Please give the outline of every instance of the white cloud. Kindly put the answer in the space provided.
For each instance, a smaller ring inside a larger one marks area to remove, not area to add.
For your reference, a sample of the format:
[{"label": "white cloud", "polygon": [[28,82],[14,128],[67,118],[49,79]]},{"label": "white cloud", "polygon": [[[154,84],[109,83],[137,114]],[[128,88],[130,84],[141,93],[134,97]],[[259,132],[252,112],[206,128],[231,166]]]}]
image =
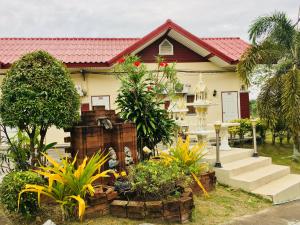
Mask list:
[{"label": "white cloud", "polygon": [[0,37],[18,37],[22,36],[29,37],[134,37],[141,37],[149,32],[169,18],[198,36],[239,36],[247,40],[247,32],[249,25],[253,19],[260,15],[270,13],[276,10],[285,11],[294,19],[296,18],[300,0],[252,0],[248,1],[234,0],[154,0],[40,0],[1,0],[0,7]]}]

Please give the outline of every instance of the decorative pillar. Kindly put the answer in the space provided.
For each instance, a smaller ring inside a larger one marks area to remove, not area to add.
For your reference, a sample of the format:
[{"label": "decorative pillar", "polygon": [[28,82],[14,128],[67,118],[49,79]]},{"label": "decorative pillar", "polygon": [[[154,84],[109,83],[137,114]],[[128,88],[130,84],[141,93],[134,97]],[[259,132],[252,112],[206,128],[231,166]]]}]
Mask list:
[{"label": "decorative pillar", "polygon": [[253,144],[254,150],[253,157],[258,157],[257,147],[256,132],[256,127],[257,121],[256,119],[252,119],[251,121],[253,132]]},{"label": "decorative pillar", "polygon": [[217,121],[214,125],[215,130],[216,134],[216,158],[215,167],[220,168],[222,167],[220,160],[220,145],[219,138],[221,126],[221,122]]}]

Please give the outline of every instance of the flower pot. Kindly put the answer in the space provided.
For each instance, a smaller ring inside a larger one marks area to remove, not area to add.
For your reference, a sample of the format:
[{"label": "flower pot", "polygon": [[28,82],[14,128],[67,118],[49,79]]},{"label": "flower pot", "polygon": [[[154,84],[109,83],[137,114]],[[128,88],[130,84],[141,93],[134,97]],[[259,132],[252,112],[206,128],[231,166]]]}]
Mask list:
[{"label": "flower pot", "polygon": [[[216,181],[215,171],[209,171],[211,172],[207,172],[198,176],[197,176],[200,181],[207,192],[209,192],[215,189]],[[199,195],[203,194],[203,192],[201,188],[199,186],[194,180],[190,186],[193,191],[193,193]]]}]

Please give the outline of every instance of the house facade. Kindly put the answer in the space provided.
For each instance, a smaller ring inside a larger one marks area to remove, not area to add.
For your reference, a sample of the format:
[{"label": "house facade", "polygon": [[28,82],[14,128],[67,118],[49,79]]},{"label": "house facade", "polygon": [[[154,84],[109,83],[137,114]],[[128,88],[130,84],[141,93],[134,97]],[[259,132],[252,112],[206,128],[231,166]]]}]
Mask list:
[{"label": "house facade", "polygon": [[[168,62],[176,63],[177,76],[184,85],[184,97],[187,103],[193,102],[195,87],[199,80],[200,73],[209,91],[208,97],[214,104],[208,111],[208,124],[218,121],[227,121],[238,118],[249,118],[249,96],[246,85],[241,81],[236,71],[236,66],[241,56],[250,45],[239,38],[201,38],[197,37],[170,20],[166,22],[142,38],[0,38],[0,78],[1,82],[12,63],[26,53],[41,49],[45,50],[63,62],[69,70],[73,81],[81,97],[81,111],[90,110],[94,106],[103,105],[108,109],[116,109],[115,101],[117,96],[120,83],[114,73],[114,67],[119,59],[124,56],[134,54],[139,56],[149,69],[156,69],[155,57],[160,55]],[[60,145],[64,142],[63,138],[67,135],[61,130],[51,128],[46,140],[48,142],[57,141]],[[192,127],[197,124],[194,109],[190,106],[186,119],[187,123]],[[170,104],[166,98],[166,107]]]}]

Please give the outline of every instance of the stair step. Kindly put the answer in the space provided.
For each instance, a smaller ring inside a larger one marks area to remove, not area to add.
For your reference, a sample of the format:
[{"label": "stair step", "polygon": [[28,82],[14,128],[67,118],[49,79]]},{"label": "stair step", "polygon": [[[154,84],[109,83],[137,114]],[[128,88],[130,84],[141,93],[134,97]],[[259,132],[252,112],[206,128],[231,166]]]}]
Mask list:
[{"label": "stair step", "polygon": [[229,181],[231,177],[236,176],[243,173],[249,172],[255,169],[270,165],[272,161],[271,158],[267,157],[250,157],[236,161],[230,163],[222,164],[223,168],[215,168],[216,173],[218,181],[222,183],[230,185]]},{"label": "stair step", "polygon": [[[253,149],[246,149],[236,148],[232,148],[232,150],[228,151],[220,151],[220,158],[222,163],[228,163],[242,159],[250,157],[253,153]],[[204,157],[206,161],[207,161],[212,165],[214,165],[216,160],[216,152],[215,148]]]},{"label": "stair step", "polygon": [[247,191],[251,191],[274,180],[278,179],[287,175],[290,173],[290,169],[288,166],[284,166],[271,164],[272,165],[265,166],[254,170],[249,172],[243,173],[237,176],[231,177],[230,181],[230,185],[234,187],[238,187],[243,189]]},{"label": "stair step", "polygon": [[274,204],[278,204],[298,199],[300,199],[300,175],[293,174],[289,174],[279,179],[273,181],[256,189],[252,191],[253,193],[258,194],[273,201]]}]

